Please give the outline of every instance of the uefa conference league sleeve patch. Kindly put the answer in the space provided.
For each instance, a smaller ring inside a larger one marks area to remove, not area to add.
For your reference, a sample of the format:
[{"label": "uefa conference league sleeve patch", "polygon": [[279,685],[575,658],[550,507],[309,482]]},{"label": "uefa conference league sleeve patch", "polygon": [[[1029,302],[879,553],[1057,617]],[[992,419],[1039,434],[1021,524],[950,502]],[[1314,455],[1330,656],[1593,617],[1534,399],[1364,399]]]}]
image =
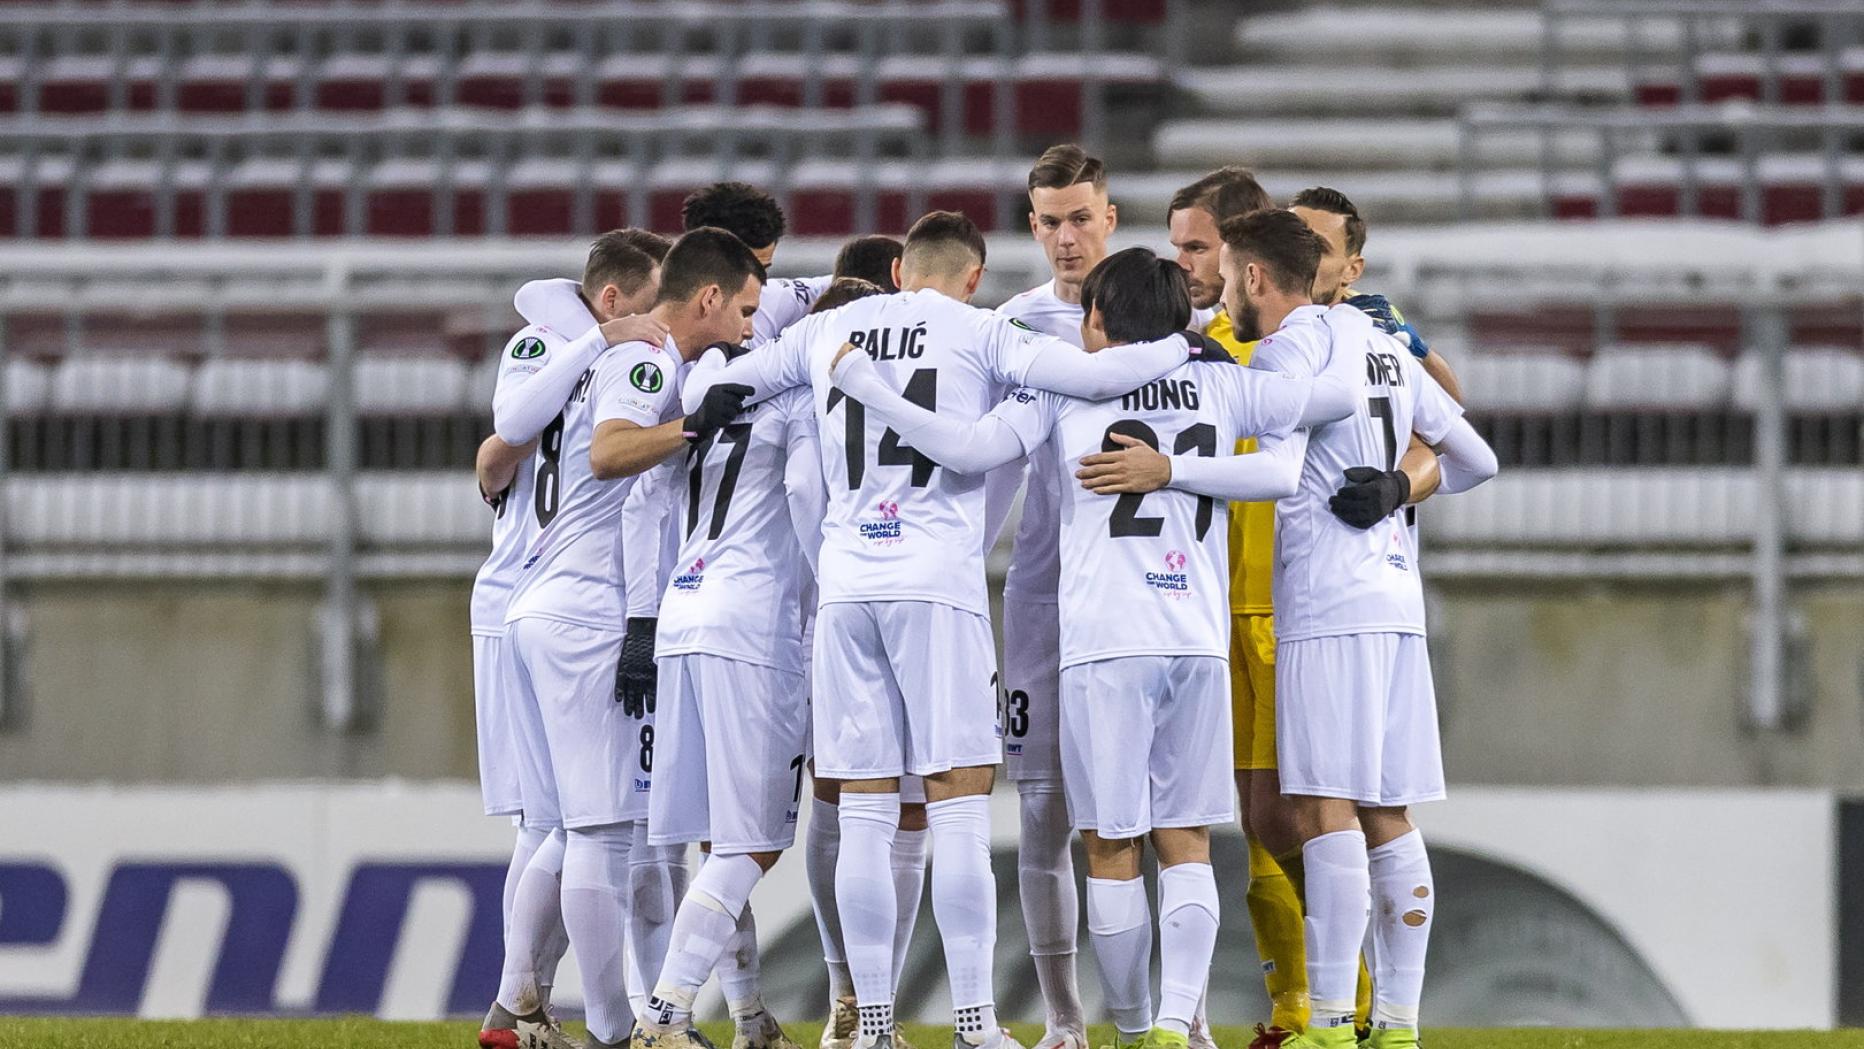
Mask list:
[{"label": "uefa conference league sleeve patch", "polygon": [[545,353],[547,348],[542,339],[533,336],[522,339],[512,348],[511,357],[517,360],[530,360],[541,356]]},{"label": "uefa conference league sleeve patch", "polygon": [[650,395],[657,394],[664,388],[664,376],[659,366],[651,361],[643,361],[636,364],[628,374],[628,380],[635,389]]}]

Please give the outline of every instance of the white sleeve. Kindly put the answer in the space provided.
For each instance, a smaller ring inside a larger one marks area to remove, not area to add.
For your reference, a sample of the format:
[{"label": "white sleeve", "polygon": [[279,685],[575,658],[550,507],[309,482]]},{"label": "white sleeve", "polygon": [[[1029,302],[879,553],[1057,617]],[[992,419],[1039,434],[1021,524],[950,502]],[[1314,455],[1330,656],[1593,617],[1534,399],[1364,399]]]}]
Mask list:
[{"label": "white sleeve", "polygon": [[1441,477],[1438,493],[1455,494],[1478,486],[1495,476],[1499,469],[1497,457],[1492,449],[1465,419],[1458,417],[1447,432],[1433,447],[1438,452]]},{"label": "white sleeve", "polygon": [[985,477],[985,539],[986,549],[994,548],[1027,474],[1028,460],[1026,456],[1015,461],[993,469]]},{"label": "white sleeve", "polygon": [[513,446],[525,444],[538,436],[562,410],[577,382],[609,346],[598,325],[569,343],[546,354],[542,367],[526,375],[502,375],[495,392],[493,406],[494,428],[500,439]]},{"label": "white sleeve", "polygon": [[581,297],[579,281],[567,278],[553,278],[529,281],[514,295],[514,307],[528,323],[549,327],[569,338],[577,337],[599,324]]},{"label": "white sleeve", "polygon": [[997,409],[982,419],[966,422],[940,416],[905,399],[882,381],[867,355],[857,350],[846,354],[831,374],[837,388],[866,407],[867,411],[900,433],[906,443],[944,467],[962,474],[985,473],[1024,456],[1040,439],[1025,445],[1025,437],[1039,429],[1044,439],[1052,420],[1041,422],[1042,400],[1032,391],[1017,389]]},{"label": "white sleeve", "polygon": [[1285,433],[1301,424],[1314,382],[1285,375],[1224,364],[1211,364],[1200,367],[1202,374],[1215,379],[1215,391],[1220,398],[1218,406],[1239,435],[1260,436]]},{"label": "white sleeve", "polygon": [[668,410],[674,406],[673,373],[678,364],[669,354],[646,343],[628,343],[601,357],[595,367],[589,395],[594,401],[593,422],[598,426],[607,421],[623,419],[644,427],[659,426]]},{"label": "white sleeve", "polygon": [[1306,430],[1290,434],[1265,437],[1255,452],[1238,455],[1211,457],[1184,454],[1172,456],[1170,487],[1200,495],[1219,498],[1232,502],[1256,502],[1280,499],[1294,494],[1298,487],[1307,440]]},{"label": "white sleeve", "polygon": [[1089,401],[1104,401],[1150,382],[1184,363],[1192,349],[1182,336],[1171,335],[1157,341],[1110,347],[1092,354],[1078,346],[1035,330],[1023,322],[996,312],[980,310],[974,319],[985,348],[985,362],[992,378],[1009,387],[1027,386]]},{"label": "white sleeve", "polygon": [[784,481],[790,518],[812,576],[816,574],[827,502],[826,487],[822,473],[817,429],[812,400],[801,399],[789,414],[786,432],[786,456]]},{"label": "white sleeve", "polygon": [[753,334],[748,346],[755,348],[775,339],[791,326],[806,316],[816,301],[832,281],[832,275],[812,278],[774,278],[767,282],[761,292],[759,306],[753,317]]},{"label": "white sleeve", "polygon": [[1362,312],[1347,306],[1350,317],[1329,310],[1320,324],[1283,329],[1261,340],[1249,363],[1251,369],[1283,373],[1296,378],[1311,379],[1313,383],[1300,425],[1310,427],[1337,421],[1354,413],[1364,389],[1364,354],[1360,351],[1375,330]]},{"label": "white sleeve", "polygon": [[709,349],[687,374],[682,389],[681,400],[683,412],[697,411],[711,386],[731,383],[749,386],[753,392],[745,401],[746,405],[762,402],[785,390],[808,385],[808,339],[816,326],[808,323],[797,323],[773,340],[760,346],[754,351],[727,362],[722,351]]},{"label": "white sleeve", "polygon": [[661,576],[666,515],[670,512],[675,458],[669,460],[639,476],[623,503],[620,527],[623,539],[623,569],[627,618],[657,617],[663,588]]}]

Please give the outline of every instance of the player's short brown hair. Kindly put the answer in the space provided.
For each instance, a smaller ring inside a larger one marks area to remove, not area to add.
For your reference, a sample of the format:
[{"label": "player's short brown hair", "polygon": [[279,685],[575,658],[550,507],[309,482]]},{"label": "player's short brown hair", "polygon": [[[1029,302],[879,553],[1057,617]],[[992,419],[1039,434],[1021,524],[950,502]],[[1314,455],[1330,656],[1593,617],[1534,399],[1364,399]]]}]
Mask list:
[{"label": "player's short brown hair", "polygon": [[1118,343],[1154,341],[1184,330],[1192,319],[1186,272],[1174,260],[1162,259],[1145,247],[1132,247],[1109,255],[1089,271],[1082,285],[1082,302],[1087,309],[1097,314],[1109,340]]},{"label": "player's short brown hair", "polygon": [[731,233],[719,228],[703,227],[687,232],[675,241],[664,262],[657,302],[686,302],[708,286],[716,284],[729,296],[738,294],[748,279],[755,277],[761,284],[766,278],[765,269],[745,243]]},{"label": "player's short brown hair", "polygon": [[1060,189],[1088,182],[1098,191],[1106,191],[1106,174],[1102,160],[1086,153],[1080,146],[1071,143],[1053,146],[1044,151],[1031,169],[1028,176],[1028,189],[1033,192],[1037,188]]},{"label": "player's short brown hair", "polygon": [[1208,212],[1219,224],[1231,218],[1274,206],[1272,200],[1251,171],[1241,166],[1223,166],[1175,192],[1168,205],[1168,215],[1187,208],[1197,208]]},{"label": "player's short brown hair", "polygon": [[862,278],[845,276],[836,278],[817,300],[810,310],[811,314],[824,313],[869,296],[887,293],[885,289],[871,281]]},{"label": "player's short brown hair", "polygon": [[1346,247],[1349,255],[1361,254],[1367,239],[1367,226],[1356,207],[1343,193],[1328,187],[1313,187],[1300,191],[1290,202],[1290,207],[1302,207],[1344,216]]},{"label": "player's short brown hair", "polygon": [[620,229],[603,234],[592,243],[585,265],[581,284],[586,293],[595,294],[608,285],[614,285],[625,295],[634,295],[651,279],[655,268],[665,256],[666,248],[662,247],[658,255],[653,254],[645,238],[666,242],[664,238],[646,231],[634,229]]},{"label": "player's short brown hair", "polygon": [[981,229],[967,216],[957,211],[935,211],[927,214],[913,224],[906,237],[903,254],[903,264],[922,268],[929,272],[949,273],[970,263],[983,264],[986,257],[986,244]]},{"label": "player's short brown hair", "polygon": [[902,257],[903,247],[900,241],[886,235],[871,235],[851,239],[844,244],[837,255],[833,273],[836,278],[849,277],[859,278],[873,283],[886,292],[898,291],[892,275],[892,263]]},{"label": "player's short brown hair", "polygon": [[1237,258],[1257,262],[1265,267],[1272,282],[1283,292],[1311,296],[1319,262],[1327,250],[1325,241],[1304,222],[1290,211],[1279,209],[1263,209],[1226,219],[1219,227],[1222,240]]}]

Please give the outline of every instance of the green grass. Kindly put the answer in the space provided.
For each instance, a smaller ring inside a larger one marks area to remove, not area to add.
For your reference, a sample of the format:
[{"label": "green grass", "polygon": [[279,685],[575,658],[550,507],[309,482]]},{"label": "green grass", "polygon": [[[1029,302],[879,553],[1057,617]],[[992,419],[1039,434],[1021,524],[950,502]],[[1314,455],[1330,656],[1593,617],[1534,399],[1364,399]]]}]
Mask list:
[{"label": "green grass", "polygon": [[[465,1023],[395,1023],[363,1018],[300,1020],[215,1020],[167,1022],[118,1019],[57,1019],[0,1017],[0,1049],[142,1049],[159,1046],[180,1049],[428,1049],[476,1049],[476,1025]],[[1864,1049],[1864,1030],[1788,1034],[1743,1032],[1568,1030],[1533,1029],[1429,1030],[1425,1034],[1429,1049],[1764,1049]],[[945,1049],[950,1043],[949,1027],[909,1026],[908,1035],[919,1049]],[[1218,1028],[1218,1040],[1225,1049],[1244,1049],[1253,1033],[1242,1027]],[[794,1024],[787,1029],[796,1041],[812,1049],[820,1030],[815,1024]],[[707,1032],[721,1047],[730,1045],[729,1025],[706,1025]],[[1038,1028],[1018,1025],[1015,1032],[1029,1045],[1041,1033]],[[1111,1044],[1111,1028],[1095,1028],[1091,1033],[1096,1045]]]}]

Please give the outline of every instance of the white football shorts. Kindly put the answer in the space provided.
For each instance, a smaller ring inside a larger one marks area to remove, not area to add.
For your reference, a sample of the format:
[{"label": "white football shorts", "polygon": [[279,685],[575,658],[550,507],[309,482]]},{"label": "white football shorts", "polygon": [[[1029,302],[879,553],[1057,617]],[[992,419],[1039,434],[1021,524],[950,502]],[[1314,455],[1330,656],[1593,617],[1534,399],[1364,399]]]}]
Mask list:
[{"label": "white football shorts", "polygon": [[1062,779],[1060,728],[1060,637],[1058,605],[1051,603],[1006,600],[1003,607],[1004,662],[1004,761],[1007,778],[1015,782],[1038,781],[1053,782]]},{"label": "white football shorts", "polygon": [[794,843],[803,778],[809,711],[801,674],[703,653],[686,653],[659,658],[656,724],[660,773],[653,778],[648,821],[650,842],[655,846],[710,841],[715,856],[784,850]]},{"label": "white football shorts", "polygon": [[1073,665],[1061,670],[1061,743],[1064,790],[1075,827],[1115,840],[1141,836],[1156,828],[1188,828],[1224,824],[1235,818],[1229,673],[1226,659],[1206,656],[1147,656],[1115,658]]},{"label": "white football shorts", "polygon": [[1419,634],[1376,633],[1324,637],[1279,643],[1276,666],[1276,734],[1283,794],[1348,799],[1367,806],[1401,807],[1446,797],[1437,714],[1426,639]]},{"label": "white football shorts", "polygon": [[1002,760],[994,645],[988,618],[943,604],[917,601],[834,602],[819,609],[814,642],[814,741],[817,772],[826,779],[855,780],[934,774],[955,768],[993,766]]},{"label": "white football shorts", "polygon": [[524,743],[519,737],[511,687],[508,679],[506,639],[501,635],[476,634],[472,634],[475,713],[479,773],[484,811],[487,816],[518,815],[524,811],[523,796],[519,777],[520,751]]},{"label": "white football shorts", "polygon": [[615,700],[614,685],[623,632],[536,618],[524,618],[507,627],[520,705],[534,708],[541,723],[562,827],[573,829],[620,823],[646,818],[654,747],[654,727],[651,717],[644,721],[627,716]]}]

